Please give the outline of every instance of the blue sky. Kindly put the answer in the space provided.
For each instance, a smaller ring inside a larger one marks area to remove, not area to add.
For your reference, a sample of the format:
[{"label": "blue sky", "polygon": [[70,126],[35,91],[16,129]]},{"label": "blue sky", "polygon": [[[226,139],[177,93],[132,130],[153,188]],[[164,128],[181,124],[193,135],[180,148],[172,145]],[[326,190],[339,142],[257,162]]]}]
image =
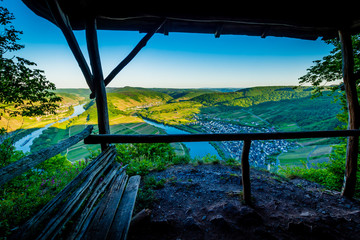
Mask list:
[{"label": "blue sky", "polygon": [[[297,85],[299,77],[305,74],[307,69],[312,65],[312,61],[319,59],[328,54],[332,48],[320,40],[313,41],[285,38],[268,37],[264,39],[259,37],[239,36],[228,36],[224,35],[216,39],[212,34],[192,34],[170,33],[168,37],[156,33],[144,49],[123,70],[113,81],[109,86],[114,87],[130,86],[149,87],[195,88],[208,87],[234,87],[238,88],[245,87],[275,85]],[[44,70],[47,78],[56,84],[57,88],[82,88],[87,86],[80,70],[60,30],[54,25],[46,20],[39,17],[32,12],[19,0],[4,0],[1,4],[9,9],[16,17],[14,24],[15,28],[24,32],[20,42],[26,46],[16,54],[38,63],[38,69]],[[100,53],[105,76],[126,56],[144,35],[137,32],[99,31]],[[84,31],[76,31],[75,34],[86,57],[87,55]]]}]

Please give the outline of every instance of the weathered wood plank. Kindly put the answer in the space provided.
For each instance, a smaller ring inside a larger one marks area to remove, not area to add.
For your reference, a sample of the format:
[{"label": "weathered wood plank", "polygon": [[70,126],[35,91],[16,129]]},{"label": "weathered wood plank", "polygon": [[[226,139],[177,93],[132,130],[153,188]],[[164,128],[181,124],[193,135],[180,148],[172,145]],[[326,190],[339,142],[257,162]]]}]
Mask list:
[{"label": "weathered wood plank", "polygon": [[116,155],[109,155],[109,161],[101,168],[94,169],[85,179],[80,186],[76,188],[72,194],[66,199],[66,201],[53,216],[52,216],[47,225],[42,231],[42,232],[37,239],[48,239],[57,235],[63,226],[76,212],[84,202],[89,195],[99,182],[100,178],[101,178],[103,173],[109,168],[113,161]]},{"label": "weathered wood plank", "polygon": [[[348,129],[359,129],[360,125],[360,110],[357,93],[356,81],[354,73],[354,64],[352,43],[351,36],[347,31],[339,31],[339,35],[341,44],[342,55],[343,65],[342,64],[343,78],[346,95],[348,111]],[[355,192],[356,176],[357,170],[359,137],[352,136],[348,138],[347,146],[346,163],[346,168],[344,182],[344,186],[341,195],[352,198]]]},{"label": "weathered wood plank", "polygon": [[352,136],[360,136],[360,130],[338,130],[336,131],[316,131],[294,132],[285,132],[263,133],[238,133],[216,134],[180,134],[158,135],[117,135],[113,134],[91,135],[84,139],[85,144],[114,143],[159,143],[166,142],[164,143],[179,142],[190,142],[213,141],[225,141],[248,140],[261,140],[284,139],[311,138],[337,137]]},{"label": "weathered wood plank", "polygon": [[119,163],[113,163],[113,166],[109,172],[105,175],[91,195],[89,197],[87,201],[86,200],[86,205],[82,211],[79,217],[76,218],[76,225],[73,229],[71,234],[68,237],[68,239],[74,239],[78,238],[76,237],[81,231],[81,230],[86,222],[87,218],[91,215],[92,210],[99,198],[101,194],[105,192],[109,185],[113,185],[114,179],[116,180],[118,175],[119,176],[125,176],[125,170],[123,167],[119,172],[119,170],[121,166]]},{"label": "weathered wood plank", "polygon": [[44,225],[49,220],[51,212],[55,209],[59,208],[67,197],[76,189],[83,180],[97,169],[101,169],[108,164],[112,157],[111,156],[116,155],[116,150],[112,147],[107,150],[108,151],[103,152],[95,159],[76,177],[54,198],[43,207],[38,213],[25,223],[13,237],[15,239],[32,239],[38,228],[40,226]]},{"label": "weathered wood plank", "polygon": [[39,164],[48,159],[60,153],[90,135],[93,128],[93,126],[89,126],[82,131],[82,132],[62,141],[59,143],[48,148],[41,150],[38,152],[27,156],[1,169],[0,170],[0,186],[9,181],[15,177],[23,173]]},{"label": "weathered wood plank", "polygon": [[89,67],[85,59],[74,34],[71,28],[71,26],[67,17],[63,12],[59,5],[58,1],[56,0],[51,0],[46,2],[58,26],[61,30],[74,56],[79,65],[80,68],[91,91],[94,92],[94,85],[92,79],[92,75],[90,71]]},{"label": "weathered wood plank", "polygon": [[243,196],[244,203],[250,205],[251,203],[251,190],[250,175],[249,156],[250,149],[251,145],[251,140],[245,140],[244,143],[242,151],[241,163],[242,173]]},{"label": "weathered wood plank", "polygon": [[106,239],[109,230],[114,218],[117,209],[124,192],[125,187],[128,181],[128,176],[125,174],[120,174],[115,180],[111,187],[106,194],[106,195],[99,204],[99,207],[91,223],[85,233],[82,237],[82,239]]},{"label": "weathered wood plank", "polygon": [[[97,35],[96,24],[96,17],[88,20],[86,24],[86,34],[87,46],[89,54],[91,68],[92,68],[94,88],[95,93],[97,110],[98,120],[99,134],[109,134],[110,132],[109,122],[108,109],[107,99],[102,69],[100,56],[99,52]],[[109,146],[106,142],[101,144],[102,152]]]},{"label": "weathered wood plank", "polygon": [[116,212],[115,217],[108,234],[107,239],[126,239],[128,230],[129,228],[133,210],[137,194],[140,181],[140,176],[132,176],[129,180],[119,206]]},{"label": "weathered wood plank", "polygon": [[167,20],[163,20],[159,25],[155,27],[153,31],[147,33],[140,41],[130,53],[117,65],[114,69],[105,79],[105,86],[107,86],[123,68],[139,53],[142,48],[146,46],[147,43],[154,34],[163,26],[166,21]]}]

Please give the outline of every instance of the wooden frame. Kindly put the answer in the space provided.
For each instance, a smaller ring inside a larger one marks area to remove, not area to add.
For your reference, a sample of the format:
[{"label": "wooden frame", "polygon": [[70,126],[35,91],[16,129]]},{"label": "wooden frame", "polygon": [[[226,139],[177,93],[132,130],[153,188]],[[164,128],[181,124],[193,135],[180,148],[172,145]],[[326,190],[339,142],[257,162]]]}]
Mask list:
[{"label": "wooden frame", "polygon": [[[340,137],[344,137],[351,136],[348,138],[358,139],[360,135],[360,130],[343,130],[341,131],[319,131],[297,132],[286,132],[264,133],[247,133],[215,134],[183,134],[161,135],[91,135],[84,139],[84,144],[114,143],[160,143],[164,142],[168,143],[175,142],[190,142],[213,141],[244,141],[241,160],[243,193],[243,199],[245,204],[251,205],[251,190],[250,175],[249,156],[251,141],[256,140],[292,139],[309,138]],[[352,178],[347,183],[352,184]]]},{"label": "wooden frame", "polygon": [[[343,80],[346,94],[348,111],[348,129],[359,129],[360,125],[360,110],[357,93],[356,82],[354,71],[354,67],[353,50],[351,36],[349,32],[340,29],[339,34],[341,44],[342,56],[342,60]],[[356,182],[356,177],[358,160],[359,148],[359,138],[354,136],[349,136],[347,144],[346,165],[344,181],[344,185],[342,191],[342,196],[353,197],[355,192]]]},{"label": "wooden frame", "polygon": [[[86,36],[88,52],[89,52],[90,63],[93,75],[93,79],[96,101],[98,120],[98,126],[100,134],[109,134],[110,132],[109,120],[107,99],[102,69],[100,56],[99,51],[97,34],[96,25],[96,19],[97,18],[93,17],[87,20],[86,27]],[[107,148],[108,144],[104,143],[100,145],[103,152]]]},{"label": "wooden frame", "polygon": [[[117,136],[109,135],[110,131],[105,87],[138,53],[146,44],[153,35],[162,28],[164,34],[168,33],[170,23],[179,20],[174,18],[162,19],[158,25],[148,32],[136,46],[120,64],[104,79],[102,71],[96,32],[96,16],[87,16],[86,24],[85,28],[92,73],[91,73],[72,31],[71,25],[68,17],[62,10],[59,4],[58,0],[48,0],[47,5],[53,19],[62,31],[77,61],[92,92],[91,97],[96,96],[96,100],[98,111],[98,119],[99,133],[108,135],[99,138],[91,136],[85,142],[90,143],[101,142],[103,151],[109,142],[117,142],[142,141],[146,139],[151,142],[160,140],[167,141],[174,141],[172,137],[145,136],[141,138],[133,136],[129,138],[124,136],[119,137]],[[343,77],[349,112],[349,124],[348,129],[353,130],[359,129],[360,125],[360,110],[356,88],[356,78],[360,73],[354,74],[354,63],[352,50],[351,35],[356,27],[350,24],[346,29],[340,29],[338,32],[341,42],[342,47],[343,69]],[[349,133],[347,149],[345,179],[342,194],[348,197],[353,197],[355,190],[359,139],[357,134]],[[304,31],[307,29],[299,29],[295,26],[289,25],[289,29],[284,32],[285,36],[296,37],[302,37],[311,39],[309,33],[304,32],[294,36],[291,30]],[[214,23],[216,27],[211,27],[211,32],[215,31],[216,38],[223,34],[225,22],[221,22]],[[180,137],[179,139],[186,139],[190,141],[196,141],[201,140],[203,136],[190,135],[190,138],[186,137]],[[189,27],[198,24],[213,24],[210,22],[197,22],[193,20],[187,23]],[[262,27],[260,37],[266,37],[269,33],[269,28]],[[284,135],[277,133],[276,139],[283,139]],[[269,35],[275,35],[276,31],[285,31],[278,28]],[[227,139],[227,137],[216,136],[220,139]],[[246,28],[246,22],[244,22],[243,28]],[[333,35],[329,31],[328,36]],[[252,30],[254,26],[250,24]],[[327,134],[333,134],[328,131]],[[44,14],[43,9],[40,11]],[[324,31],[322,34],[327,35]],[[241,31],[235,33],[240,34]],[[333,135],[325,135],[329,137]],[[268,26],[269,24],[262,23]]]},{"label": "wooden frame", "polygon": [[48,159],[58,154],[82,140],[86,137],[90,135],[93,128],[93,126],[87,126],[83,131],[48,148],[46,148],[35,153],[24,157],[19,160],[4,167],[0,169],[0,186],[11,180],[15,177],[25,172]]},{"label": "wooden frame", "polygon": [[52,15],[63,34],[75,58],[78,63],[81,70],[89,87],[92,92],[94,92],[94,87],[91,72],[82,52],[76,39],[73,32],[68,18],[65,13],[61,9],[57,0],[46,1]]},{"label": "wooden frame", "polygon": [[294,132],[285,132],[263,133],[241,133],[207,134],[182,134],[160,135],[117,135],[113,134],[95,135],[91,135],[84,139],[84,144],[118,143],[160,143],[183,142],[192,142],[225,141],[263,140],[286,139],[314,138],[335,137],[345,137],[349,136],[360,137],[360,130],[339,130],[337,131],[316,131]]}]

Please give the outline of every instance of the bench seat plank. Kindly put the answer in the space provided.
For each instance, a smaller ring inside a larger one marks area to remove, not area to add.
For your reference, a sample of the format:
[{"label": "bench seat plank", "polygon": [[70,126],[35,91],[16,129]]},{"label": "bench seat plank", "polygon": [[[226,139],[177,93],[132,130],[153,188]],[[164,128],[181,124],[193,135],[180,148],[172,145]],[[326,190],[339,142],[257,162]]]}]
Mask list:
[{"label": "bench seat plank", "polygon": [[107,234],[110,227],[113,221],[115,215],[116,209],[117,209],[125,188],[128,178],[128,177],[125,173],[117,176],[115,180],[108,191],[99,204],[99,206],[90,224],[86,230],[84,235],[83,235],[82,239],[106,239]]},{"label": "bench seat plank", "polygon": [[107,239],[126,239],[128,230],[130,225],[132,214],[134,207],[137,194],[140,182],[140,176],[137,175],[130,178],[122,198],[119,206],[116,211],[115,217],[110,229]]}]

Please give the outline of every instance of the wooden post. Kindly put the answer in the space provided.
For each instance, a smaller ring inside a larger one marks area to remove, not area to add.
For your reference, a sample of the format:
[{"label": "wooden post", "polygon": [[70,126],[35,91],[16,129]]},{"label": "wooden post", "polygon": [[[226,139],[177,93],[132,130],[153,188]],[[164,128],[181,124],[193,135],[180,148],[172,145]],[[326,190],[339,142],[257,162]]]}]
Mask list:
[{"label": "wooden post", "polygon": [[[106,93],[101,63],[98,44],[96,25],[96,19],[95,17],[88,20],[86,24],[86,34],[87,46],[93,75],[93,79],[96,101],[98,120],[99,134],[109,134],[110,132],[108,112],[107,98]],[[108,145],[107,143],[102,143],[101,146],[103,152],[106,149]]]},{"label": "wooden post", "polygon": [[[342,63],[343,78],[345,89],[347,101],[348,113],[348,129],[359,129],[360,123],[360,111],[357,93],[356,83],[354,73],[354,64],[352,44],[351,36],[348,32],[340,30],[339,35],[341,44],[343,65]],[[354,136],[350,136],[347,143],[346,166],[345,176],[344,181],[344,185],[342,191],[342,195],[350,198],[354,196],[355,191],[358,153],[359,137]]]},{"label": "wooden post", "polygon": [[244,144],[242,151],[241,163],[242,171],[242,175],[243,195],[243,199],[245,203],[245,204],[250,205],[251,203],[251,191],[250,176],[249,157],[250,148],[251,144],[251,140],[246,140],[245,139]]},{"label": "wooden post", "polygon": [[47,1],[48,6],[58,26],[61,30],[74,56],[79,65],[80,68],[91,91],[93,92],[94,88],[92,79],[92,75],[90,71],[89,67],[85,59],[77,41],[75,37],[70,24],[68,18],[62,10],[59,5],[58,1],[56,0],[50,0],[52,1]]},{"label": "wooden post", "polygon": [[139,53],[142,48],[146,46],[147,43],[156,32],[163,26],[166,21],[166,19],[162,21],[160,21],[162,22],[151,31],[147,33],[135,47],[115,68],[105,79],[105,86],[107,86],[123,68],[133,59]]}]

